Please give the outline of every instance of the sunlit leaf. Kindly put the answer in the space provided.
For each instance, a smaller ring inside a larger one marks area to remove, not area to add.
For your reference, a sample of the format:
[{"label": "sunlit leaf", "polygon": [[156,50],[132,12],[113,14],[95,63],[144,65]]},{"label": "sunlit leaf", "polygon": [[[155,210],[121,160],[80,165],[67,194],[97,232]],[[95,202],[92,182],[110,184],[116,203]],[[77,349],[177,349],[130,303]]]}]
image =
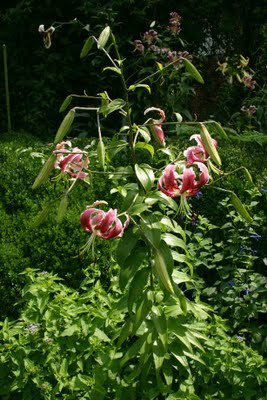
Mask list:
[{"label": "sunlit leaf", "polygon": [[161,232],[160,223],[157,217],[155,217],[152,213],[148,216],[142,217],[141,224],[141,228],[144,235],[147,240],[151,245],[154,248],[158,248],[159,245],[161,240]]},{"label": "sunlit leaf", "polygon": [[121,69],[118,67],[108,67],[110,66],[106,67],[103,69],[103,71],[110,70],[120,75],[121,75]]},{"label": "sunlit leaf", "polygon": [[151,145],[147,143],[141,142],[137,142],[135,146],[135,149],[141,149],[145,150],[149,152],[152,158],[154,155],[154,147]]},{"label": "sunlit leaf", "polygon": [[154,183],[154,174],[153,170],[149,165],[145,164],[139,164],[141,165],[135,164],[135,172],[137,177],[139,181],[142,185],[145,190],[148,191],[151,189]]},{"label": "sunlit leaf", "polygon": [[151,89],[149,85],[145,84],[137,84],[135,85],[131,85],[128,89],[129,91],[133,91],[137,88],[145,88],[151,95]]}]

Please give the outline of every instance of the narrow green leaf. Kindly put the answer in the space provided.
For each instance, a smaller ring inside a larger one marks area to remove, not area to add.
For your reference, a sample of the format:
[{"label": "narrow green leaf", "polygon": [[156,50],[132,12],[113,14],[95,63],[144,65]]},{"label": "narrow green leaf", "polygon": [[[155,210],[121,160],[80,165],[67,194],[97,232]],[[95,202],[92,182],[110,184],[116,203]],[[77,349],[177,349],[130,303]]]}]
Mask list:
[{"label": "narrow green leaf", "polygon": [[54,168],[54,165],[56,160],[56,156],[53,154],[52,154],[45,163],[39,173],[34,182],[32,186],[32,189],[35,189],[44,183],[48,178],[50,174]]},{"label": "narrow green leaf", "polygon": [[68,95],[63,102],[59,110],[59,112],[61,112],[66,111],[64,110],[68,107],[72,100],[72,96],[70,95]]},{"label": "narrow green leaf", "polygon": [[149,85],[145,84],[137,84],[135,85],[131,85],[128,89],[129,91],[133,91],[137,88],[145,88],[151,95],[151,89]]},{"label": "narrow green leaf", "polygon": [[69,130],[72,124],[75,117],[75,109],[71,109],[67,114],[59,127],[54,140],[54,143],[57,143],[61,141],[67,133]]},{"label": "narrow green leaf", "polygon": [[174,293],[174,291],[172,283],[171,276],[173,268],[173,260],[171,252],[169,248],[166,243],[162,240],[158,248],[154,249],[154,267],[157,275],[160,281],[163,285],[170,293]]},{"label": "narrow green leaf", "polygon": [[131,210],[131,209],[137,200],[139,193],[138,189],[134,190],[130,190],[128,191],[126,196],[120,209],[121,209],[121,212],[130,212]]},{"label": "narrow green leaf", "polygon": [[154,155],[154,147],[151,145],[147,143],[141,142],[137,142],[135,146],[135,149],[141,149],[145,150],[149,152],[152,158]]},{"label": "narrow green leaf", "polygon": [[110,342],[110,338],[104,333],[106,332],[104,332],[98,328],[96,328],[94,334],[92,335],[96,337],[100,340],[106,342]]},{"label": "narrow green leaf", "polygon": [[161,229],[159,220],[152,214],[148,215],[150,216],[143,216],[141,222],[141,228],[144,235],[147,240],[153,248],[157,249],[160,243],[161,239]]},{"label": "narrow green leaf", "polygon": [[204,146],[207,152],[213,161],[219,166],[221,166],[221,160],[217,150],[208,131],[206,127],[202,122],[201,125],[201,138]]},{"label": "narrow green leaf", "polygon": [[150,272],[150,268],[141,268],[143,269],[137,271],[134,276],[130,284],[128,292],[128,309],[130,314],[132,312],[133,304],[137,301],[138,301],[139,297],[143,291],[147,283],[148,277]]},{"label": "narrow green leaf", "polygon": [[167,351],[168,344],[168,340],[167,323],[166,317],[161,307],[155,308],[157,307],[153,307],[153,312],[151,315],[153,323],[159,336],[161,342],[165,351]]},{"label": "narrow green leaf", "polygon": [[117,261],[119,265],[119,266],[123,268],[125,266],[125,262],[127,258],[131,253],[131,252],[135,246],[139,238],[139,234],[134,233],[133,230],[128,228],[125,232],[123,236],[120,240],[117,249]]},{"label": "narrow green leaf", "polygon": [[231,193],[230,198],[231,201],[233,205],[236,210],[246,221],[250,223],[254,221],[238,197],[235,193]]},{"label": "narrow green leaf", "polygon": [[140,337],[135,341],[127,351],[124,356],[121,360],[120,363],[121,367],[131,359],[131,358],[136,357],[143,345],[147,338],[150,333],[151,332],[147,331]]},{"label": "narrow green leaf", "polygon": [[99,50],[100,49],[103,49],[105,46],[109,38],[111,31],[110,27],[108,26],[106,26],[102,32],[101,32],[99,37],[97,41]]},{"label": "narrow green leaf", "polygon": [[92,36],[88,38],[87,39],[84,44],[80,54],[80,57],[81,59],[87,56],[87,55],[91,49],[95,41],[95,40]]},{"label": "narrow green leaf", "polygon": [[121,75],[121,73],[122,73],[120,68],[118,67],[108,67],[110,66],[106,67],[103,69],[103,71],[110,70],[117,73],[117,74]]},{"label": "narrow green leaf", "polygon": [[135,172],[137,177],[139,181],[142,185],[145,190],[148,191],[151,189],[154,183],[154,179],[155,179],[153,170],[149,165],[145,164],[140,164],[142,165],[135,164]]},{"label": "narrow green leaf", "polygon": [[99,112],[103,114],[105,117],[111,113],[118,110],[123,109],[123,108],[125,105],[125,101],[122,99],[118,98],[111,101],[110,103],[101,105]]},{"label": "narrow green leaf", "polygon": [[149,197],[145,199],[145,203],[152,205],[156,203],[157,202],[161,202],[166,205],[170,208],[175,211],[178,211],[178,206],[174,199],[166,195],[160,191],[157,192],[153,194]]},{"label": "narrow green leaf", "polygon": [[132,334],[134,334],[138,329],[147,316],[151,309],[153,303],[152,302],[148,297],[146,292],[145,292],[140,299],[140,301],[136,308],[136,311],[132,319],[133,325]]},{"label": "narrow green leaf", "polygon": [[132,322],[129,318],[129,320],[127,320],[123,326],[120,331],[120,334],[118,339],[117,348],[119,348],[125,341],[130,335],[132,330]]},{"label": "narrow green leaf", "polygon": [[177,247],[182,248],[186,253],[187,251],[186,245],[183,239],[179,238],[176,236],[170,233],[165,233],[162,235],[162,239],[166,242],[168,246],[173,247]]},{"label": "narrow green leaf", "polygon": [[139,132],[147,144],[151,139],[151,137],[150,132],[148,128],[144,126],[137,126],[136,124],[137,132]]},{"label": "narrow green leaf", "polygon": [[135,246],[130,254],[126,259],[124,263],[124,267],[120,269],[119,281],[120,289],[124,290],[128,283],[130,282],[134,275],[136,270],[141,267],[144,262],[145,259],[146,261],[147,254],[147,250],[146,248],[139,245]]},{"label": "narrow green leaf", "polygon": [[183,60],[185,67],[187,71],[194,79],[200,83],[204,84],[204,81],[198,70],[196,68],[188,59],[184,58],[183,59]]}]

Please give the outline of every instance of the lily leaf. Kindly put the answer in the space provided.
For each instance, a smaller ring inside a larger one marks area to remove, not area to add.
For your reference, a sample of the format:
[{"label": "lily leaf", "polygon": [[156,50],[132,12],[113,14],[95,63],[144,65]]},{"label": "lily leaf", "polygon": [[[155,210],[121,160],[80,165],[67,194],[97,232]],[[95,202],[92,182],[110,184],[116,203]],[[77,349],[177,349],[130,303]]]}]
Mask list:
[{"label": "lily leaf", "polygon": [[154,183],[154,173],[152,169],[149,165],[145,164],[139,164],[141,165],[135,164],[135,172],[137,177],[139,181],[142,185],[145,190],[148,191],[151,189]]}]

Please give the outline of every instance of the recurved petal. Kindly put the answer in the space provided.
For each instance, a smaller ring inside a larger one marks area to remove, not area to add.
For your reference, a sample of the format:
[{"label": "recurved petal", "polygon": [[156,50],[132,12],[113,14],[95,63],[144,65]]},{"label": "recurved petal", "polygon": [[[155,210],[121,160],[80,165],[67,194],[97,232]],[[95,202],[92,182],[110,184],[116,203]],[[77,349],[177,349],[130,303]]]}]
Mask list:
[{"label": "recurved petal", "polygon": [[101,237],[105,239],[113,238],[121,236],[123,232],[123,228],[122,223],[119,218],[116,218],[115,223],[115,225],[106,231],[105,232],[101,231],[100,234]]},{"label": "recurved petal", "polygon": [[116,209],[110,209],[105,215],[98,225],[95,226],[95,229],[99,230],[101,233],[101,234],[105,233],[111,228],[114,223],[116,219],[117,211]]}]

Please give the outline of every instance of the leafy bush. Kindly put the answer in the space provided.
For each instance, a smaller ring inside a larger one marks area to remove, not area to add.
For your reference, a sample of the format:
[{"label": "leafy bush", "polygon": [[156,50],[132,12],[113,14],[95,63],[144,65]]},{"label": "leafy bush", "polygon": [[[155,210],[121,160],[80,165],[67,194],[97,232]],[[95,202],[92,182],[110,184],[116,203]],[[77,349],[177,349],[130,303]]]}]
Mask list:
[{"label": "leafy bush", "polygon": [[[83,276],[82,271],[92,260],[90,255],[78,256],[77,249],[81,248],[80,237],[80,228],[79,215],[85,206],[90,203],[95,196],[100,196],[103,192],[108,196],[107,184],[99,180],[93,182],[86,192],[81,189],[70,194],[70,201],[71,205],[62,223],[55,223],[56,212],[53,206],[59,207],[59,198],[64,190],[64,186],[46,185],[37,192],[32,190],[32,185],[36,176],[36,172],[46,156],[48,145],[42,143],[30,135],[21,132],[1,137],[0,160],[1,170],[5,171],[0,183],[0,211],[1,221],[0,244],[0,291],[1,295],[0,316],[12,315],[15,311],[13,305],[18,297],[24,281],[23,276],[19,274],[26,268],[35,266],[45,271],[53,271],[64,277],[69,284],[74,287],[78,287]],[[108,255],[109,243],[102,243],[103,250],[100,260],[100,273],[105,281],[109,284],[108,261]],[[42,213],[42,209],[46,210],[47,205],[50,211],[47,218],[41,225],[35,226]],[[88,141],[82,142],[89,145]]]},{"label": "leafy bush", "polygon": [[[209,400],[215,396],[219,399],[243,399],[256,400],[264,399],[266,378],[263,358],[237,339],[229,337],[223,321],[218,317],[209,322],[205,321],[207,308],[200,304],[190,306],[192,311],[185,316],[182,310],[170,300],[159,298],[150,311],[143,326],[127,339],[127,332],[129,328],[126,294],[122,296],[115,278],[109,291],[105,291],[99,281],[93,281],[89,275],[79,290],[73,290],[62,284],[57,276],[47,273],[28,270],[24,272],[30,282],[23,290],[25,306],[17,322],[2,322],[0,356],[1,361],[0,374],[0,394],[6,399],[93,399],[125,399],[126,395],[132,399],[166,399],[170,400],[179,399]],[[162,316],[166,313],[169,330],[167,336],[163,327],[166,322]],[[169,349],[167,358],[162,347],[164,343]],[[162,369],[162,375],[158,372],[159,364]],[[169,382],[167,387],[163,380]],[[205,343],[205,352],[202,347]],[[176,365],[175,371],[171,368]]]}]

